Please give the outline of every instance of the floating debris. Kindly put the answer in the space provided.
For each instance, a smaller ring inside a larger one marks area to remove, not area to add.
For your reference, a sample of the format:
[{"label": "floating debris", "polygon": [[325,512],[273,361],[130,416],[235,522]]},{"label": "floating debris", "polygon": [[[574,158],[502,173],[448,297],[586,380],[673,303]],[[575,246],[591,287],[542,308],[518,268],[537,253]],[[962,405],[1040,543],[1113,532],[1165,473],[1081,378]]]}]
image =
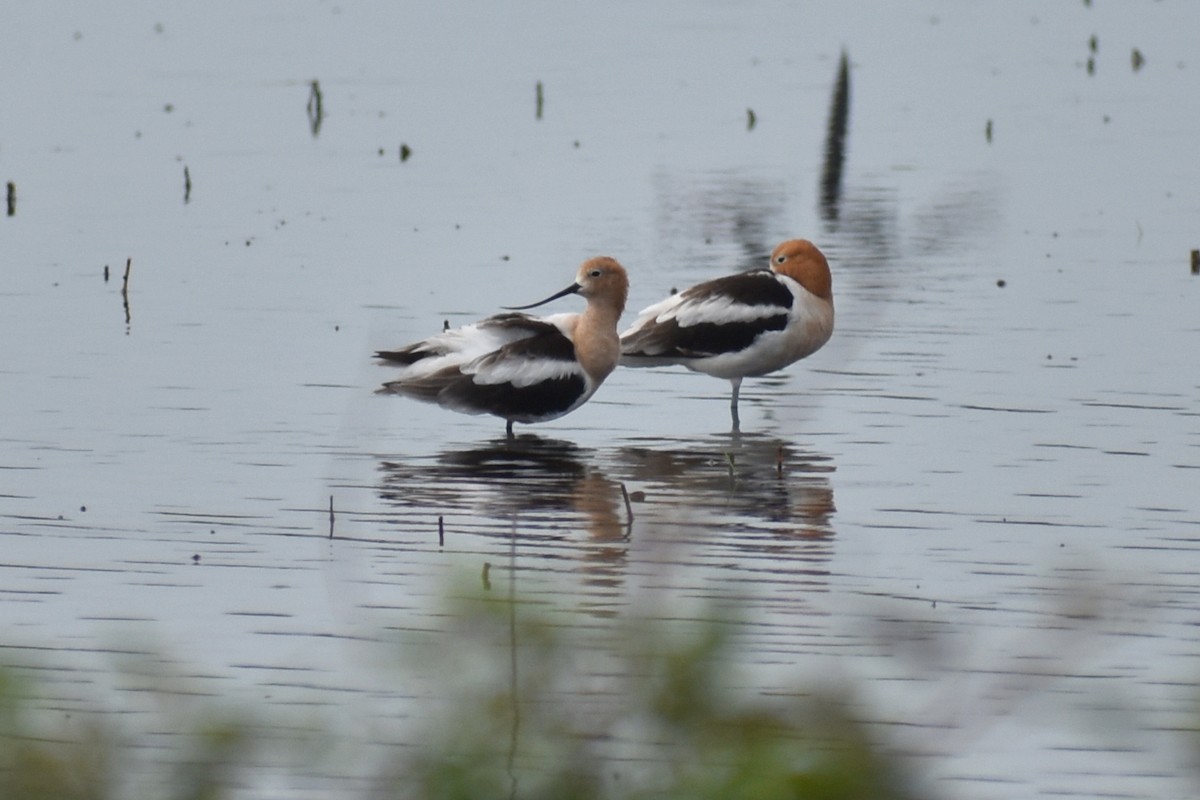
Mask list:
[{"label": "floating debris", "polygon": [[1141,69],[1145,62],[1145,58],[1137,47],[1132,49],[1131,58],[1132,69],[1136,72]]},{"label": "floating debris", "polygon": [[1095,61],[1094,57],[1089,56],[1086,63],[1086,68],[1088,76],[1094,75],[1095,71]]},{"label": "floating debris", "polygon": [[842,50],[828,120],[825,156],[821,180],[820,202],[823,216],[827,221],[837,221],[845,154],[845,142],[848,130],[848,122],[850,95],[850,84],[847,52]]},{"label": "floating debris", "polygon": [[16,189],[14,181],[8,181],[6,194],[7,200],[7,216],[14,216],[16,212]]},{"label": "floating debris", "polygon": [[755,128],[756,124],[756,117],[755,113],[752,108],[747,108],[747,130],[751,131]]},{"label": "floating debris", "polygon": [[314,79],[310,85],[310,94],[306,108],[312,134],[315,138],[319,133],[322,124],[324,115],[323,106],[323,96],[319,85],[319,81]]},{"label": "floating debris", "polygon": [[542,81],[538,81],[536,84],[536,119],[540,120],[543,118],[544,100],[544,89]]},{"label": "floating debris", "polygon": [[1200,275],[1200,249],[1193,249],[1190,254],[1191,262],[1191,275]]},{"label": "floating debris", "polygon": [[189,168],[185,165],[184,168],[184,188],[185,186],[184,203],[187,204],[190,202],[190,196],[192,188],[192,181],[191,181]]},{"label": "floating debris", "polygon": [[987,119],[985,127],[985,136],[986,142],[990,144],[993,138],[993,119]]},{"label": "floating debris", "polygon": [[412,151],[410,147],[406,144],[402,143],[399,150],[399,155],[401,163],[406,162],[410,158]]},{"label": "floating debris", "polygon": [[105,264],[103,271],[103,279],[106,284],[109,280],[109,266]]},{"label": "floating debris", "polygon": [[1098,53],[1098,38],[1094,33],[1089,39],[1088,45],[1089,49],[1092,53]]},{"label": "floating debris", "polygon": [[1000,288],[1005,288],[1007,284],[1005,279],[998,279],[996,282],[997,287]]}]

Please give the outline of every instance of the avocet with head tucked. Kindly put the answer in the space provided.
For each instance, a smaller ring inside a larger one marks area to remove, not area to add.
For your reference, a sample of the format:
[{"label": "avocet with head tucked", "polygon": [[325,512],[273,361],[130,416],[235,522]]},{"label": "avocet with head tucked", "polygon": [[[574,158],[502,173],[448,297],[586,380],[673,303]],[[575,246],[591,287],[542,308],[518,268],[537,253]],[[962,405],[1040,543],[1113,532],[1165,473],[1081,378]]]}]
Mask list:
[{"label": "avocet with head tucked", "polygon": [[739,428],[738,401],[742,379],[767,375],[817,351],[831,338],[834,323],[831,273],[825,256],[812,242],[800,239],[781,242],[770,255],[769,268],[736,274],[698,284],[644,309],[630,328],[621,335],[622,363],[631,366],[682,365],[692,370],[732,381],[731,413],[734,431]]},{"label": "avocet with head tucked", "polygon": [[[506,434],[511,438],[513,422],[534,423],[556,419],[582,406],[617,365],[621,353],[616,324],[625,307],[628,289],[627,273],[615,259],[599,256],[583,263],[573,284],[539,303],[518,307],[461,328],[446,331],[398,350],[380,351],[375,355],[386,365],[401,367],[397,378],[384,384],[380,392],[404,395],[467,414],[492,414],[507,420]],[[547,303],[569,294],[579,294],[588,301],[584,312],[561,314],[540,318],[517,312]]]}]

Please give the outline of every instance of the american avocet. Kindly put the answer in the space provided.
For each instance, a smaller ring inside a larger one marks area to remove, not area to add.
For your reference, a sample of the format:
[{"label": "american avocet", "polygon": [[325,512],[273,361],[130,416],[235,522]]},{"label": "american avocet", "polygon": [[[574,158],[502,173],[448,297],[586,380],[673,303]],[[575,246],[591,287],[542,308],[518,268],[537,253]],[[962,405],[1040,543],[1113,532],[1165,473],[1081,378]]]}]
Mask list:
[{"label": "american avocet", "polygon": [[632,366],[682,365],[692,370],[732,381],[731,412],[734,430],[739,429],[738,400],[742,378],[763,376],[814,353],[830,339],[834,324],[831,277],[827,260],[820,250],[808,240],[789,240],[778,245],[770,255],[769,268],[740,273],[700,283],[644,309],[631,327],[621,335],[622,363]]},{"label": "american avocet", "polygon": [[569,294],[579,294],[588,300],[583,314],[566,313],[540,318],[520,313],[499,314],[461,328],[446,331],[395,351],[380,351],[376,354],[384,363],[402,367],[398,377],[386,383],[380,391],[405,395],[468,414],[488,413],[507,419],[506,433],[511,438],[513,422],[532,423],[552,420],[571,412],[588,400],[618,363],[621,350],[616,326],[627,300],[628,282],[625,270],[613,258],[597,257],[583,263],[573,284],[539,303],[506,309],[513,313],[538,306]]}]

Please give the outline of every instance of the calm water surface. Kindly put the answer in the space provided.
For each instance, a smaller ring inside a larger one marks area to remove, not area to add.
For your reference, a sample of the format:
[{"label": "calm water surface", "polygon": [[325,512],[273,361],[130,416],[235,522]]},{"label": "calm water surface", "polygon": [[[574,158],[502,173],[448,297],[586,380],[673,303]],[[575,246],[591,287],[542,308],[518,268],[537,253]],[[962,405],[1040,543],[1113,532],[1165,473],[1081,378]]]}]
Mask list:
[{"label": "calm water surface", "polygon": [[[737,684],[760,696],[844,682],[888,749],[911,756],[931,797],[1192,797],[1200,618],[1199,278],[1189,274],[1189,251],[1200,246],[1200,111],[1193,36],[1200,13],[1181,1],[1140,6],[916,3],[885,10],[859,3],[628,4],[602,12],[547,4],[504,15],[487,4],[386,10],[309,2],[185,8],[26,4],[0,32],[0,169],[16,187],[16,213],[0,220],[6,278],[0,288],[0,538],[0,664],[32,666],[53,711],[85,710],[103,696],[116,713],[150,714],[144,688],[158,680],[179,694],[259,703],[338,728],[348,753],[403,747],[453,689],[434,667],[400,674],[396,653],[448,631],[447,586],[519,595],[593,642],[601,681],[606,647],[622,620],[651,608],[668,621],[739,609]],[[820,243],[833,265],[839,326],[830,345],[804,363],[743,388],[741,437],[729,434],[726,383],[676,370],[618,371],[583,410],[504,442],[503,424],[371,393],[386,376],[369,354],[558,290],[586,256],[608,252],[630,268],[632,311],[687,283],[751,265],[777,241],[802,234]],[[280,756],[246,797],[363,792],[369,756],[310,766]],[[843,47],[850,57],[851,99],[845,168],[836,204],[821,206],[820,183],[832,86]],[[325,113],[315,136],[305,106],[318,79]],[[161,733],[145,745],[148,764],[170,737]],[[535,118],[536,82],[545,88],[543,117]]]}]

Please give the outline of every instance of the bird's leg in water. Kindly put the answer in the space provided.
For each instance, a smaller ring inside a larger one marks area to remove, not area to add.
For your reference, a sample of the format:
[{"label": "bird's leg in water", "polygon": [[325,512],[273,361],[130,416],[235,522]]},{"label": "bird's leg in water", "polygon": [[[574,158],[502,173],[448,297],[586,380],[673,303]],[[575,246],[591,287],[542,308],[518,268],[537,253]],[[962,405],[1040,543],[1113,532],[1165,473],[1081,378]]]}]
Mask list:
[{"label": "bird's leg in water", "polygon": [[732,420],[733,431],[737,433],[740,429],[740,421],[738,409],[738,403],[741,383],[743,379],[739,378],[731,379],[732,387],[732,394],[730,407]]}]

